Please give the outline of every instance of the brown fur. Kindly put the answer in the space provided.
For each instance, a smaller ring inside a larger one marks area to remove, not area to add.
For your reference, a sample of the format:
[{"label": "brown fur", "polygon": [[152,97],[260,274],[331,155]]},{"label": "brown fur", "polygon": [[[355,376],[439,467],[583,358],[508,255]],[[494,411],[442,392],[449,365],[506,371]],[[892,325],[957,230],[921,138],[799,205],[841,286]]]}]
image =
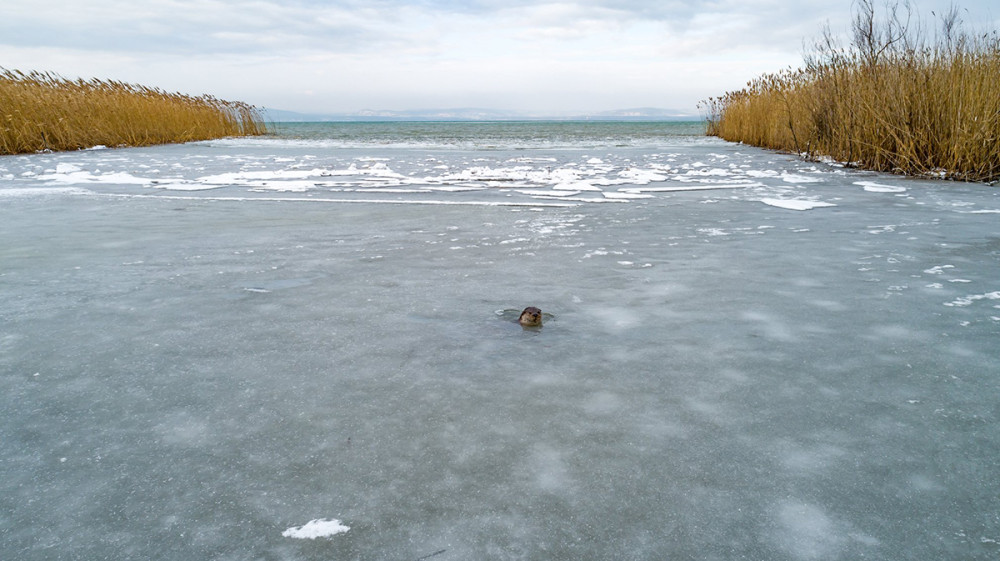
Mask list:
[{"label": "brown fur", "polygon": [[527,327],[542,327],[542,312],[539,308],[531,306],[533,307],[528,307],[523,310],[518,320],[521,325]]}]

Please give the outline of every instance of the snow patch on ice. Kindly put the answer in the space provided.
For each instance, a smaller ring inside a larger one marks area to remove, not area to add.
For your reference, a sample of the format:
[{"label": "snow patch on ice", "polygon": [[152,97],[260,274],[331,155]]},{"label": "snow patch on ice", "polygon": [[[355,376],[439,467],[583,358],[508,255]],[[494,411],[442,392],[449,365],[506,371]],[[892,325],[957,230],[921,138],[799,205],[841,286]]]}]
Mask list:
[{"label": "snow patch on ice", "polygon": [[950,302],[944,304],[945,306],[954,307],[966,307],[979,300],[1000,300],[1000,291],[996,291],[988,293],[971,295],[958,298]]},{"label": "snow patch on ice", "polygon": [[323,537],[327,537],[347,532],[350,528],[339,521],[335,519],[314,519],[302,526],[289,528],[282,532],[282,536],[300,539],[315,539]]},{"label": "snow patch on ice", "polygon": [[908,190],[904,187],[887,185],[866,181],[853,182],[854,185],[862,186],[864,190],[868,192],[889,193],[900,193]]},{"label": "snow patch on ice", "polygon": [[39,175],[38,179],[47,181],[51,184],[69,184],[92,183],[129,185],[147,185],[152,183],[152,179],[136,177],[126,172],[114,172],[97,175],[70,164],[59,164],[55,172]]},{"label": "snow patch on ice", "polygon": [[768,205],[786,209],[800,211],[809,210],[817,208],[837,206],[833,203],[796,199],[787,199],[765,198],[759,201]]},{"label": "snow patch on ice", "polygon": [[638,185],[645,185],[654,182],[659,182],[666,181],[667,177],[653,170],[647,170],[630,168],[622,171],[618,175],[622,178],[627,180],[631,183]]},{"label": "snow patch on ice", "polygon": [[780,177],[784,182],[789,183],[815,183],[822,182],[824,179],[817,177],[812,177],[800,174],[782,173]]},{"label": "snow patch on ice", "polygon": [[74,164],[66,163],[57,164],[55,172],[61,174],[65,174],[82,171],[82,168]]},{"label": "snow patch on ice", "polygon": [[208,201],[249,202],[314,203],[339,204],[377,204],[400,205],[477,206],[504,207],[536,207],[529,210],[539,211],[544,208],[565,207],[579,206],[575,202],[594,202],[594,200],[570,199],[572,203],[553,202],[549,203],[513,201],[415,200],[391,199],[369,199],[365,198],[353,199],[331,198],[279,197],[229,197],[221,196],[217,197],[172,195],[142,195],[114,194],[106,196],[122,198],[151,198],[169,200]]},{"label": "snow patch on ice", "polygon": [[50,188],[40,187],[35,188],[31,187],[24,188],[6,188],[0,189],[0,198],[31,197],[42,195],[76,195],[91,194],[93,192],[85,189],[70,187]]},{"label": "snow patch on ice", "polygon": [[945,269],[950,269],[954,268],[954,265],[940,265],[926,269],[922,272],[929,274],[939,275],[943,273]]}]

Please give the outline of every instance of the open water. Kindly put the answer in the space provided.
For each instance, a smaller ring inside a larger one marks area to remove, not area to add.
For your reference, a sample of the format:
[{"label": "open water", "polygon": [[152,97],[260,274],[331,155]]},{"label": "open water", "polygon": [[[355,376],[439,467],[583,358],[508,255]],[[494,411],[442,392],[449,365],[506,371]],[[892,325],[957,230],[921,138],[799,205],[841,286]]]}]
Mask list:
[{"label": "open water", "polygon": [[[661,559],[681,560],[998,559],[1000,547],[1000,192],[988,186],[873,174],[706,138],[696,123],[356,123],[281,126],[278,136],[141,148],[0,157],[0,559],[352,560]],[[514,322],[518,311],[531,304],[547,312],[544,328],[526,331]]]}]

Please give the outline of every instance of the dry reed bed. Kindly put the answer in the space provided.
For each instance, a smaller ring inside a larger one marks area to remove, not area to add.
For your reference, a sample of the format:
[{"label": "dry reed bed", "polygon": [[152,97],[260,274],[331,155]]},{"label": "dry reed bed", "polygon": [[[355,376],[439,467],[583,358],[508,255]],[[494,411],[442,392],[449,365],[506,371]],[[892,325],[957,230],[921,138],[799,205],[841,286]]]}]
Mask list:
[{"label": "dry reed bed", "polygon": [[928,45],[894,6],[885,24],[878,25],[871,3],[861,2],[854,21],[854,39],[849,48],[840,48],[828,29],[803,68],[766,75],[749,82],[746,88],[702,103],[708,114],[709,134],[758,146],[801,154],[808,158],[829,158],[862,168],[911,175],[921,175],[990,183],[1000,180],[1000,40],[996,32],[971,36],[961,31],[957,8],[942,17],[942,29],[933,45]]},{"label": "dry reed bed", "polygon": [[260,135],[268,131],[258,110],[245,103],[220,100],[210,96],[195,97],[116,81],[88,80],[68,80],[53,74],[34,72],[26,73],[0,68],[0,154],[30,153],[45,150],[73,150],[102,145],[111,147],[137,146],[205,140],[229,136]]}]

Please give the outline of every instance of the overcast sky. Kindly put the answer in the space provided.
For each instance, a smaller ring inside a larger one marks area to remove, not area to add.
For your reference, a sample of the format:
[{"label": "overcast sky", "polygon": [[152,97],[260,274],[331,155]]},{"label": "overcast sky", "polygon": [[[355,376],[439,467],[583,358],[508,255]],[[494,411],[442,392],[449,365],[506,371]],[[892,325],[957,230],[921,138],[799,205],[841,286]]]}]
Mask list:
[{"label": "overcast sky", "polygon": [[[192,94],[207,93],[264,107],[309,112],[351,112],[366,109],[396,110],[474,107],[552,114],[643,107],[673,108],[694,111],[699,100],[741,87],[756,75],[801,65],[804,41],[817,37],[827,21],[834,32],[847,34],[852,7],[851,0],[600,0],[537,2],[517,0],[83,0],[4,0],[0,9],[0,66],[10,69],[54,71],[66,77],[110,78]],[[976,29],[997,29],[1000,13],[998,0],[958,0],[965,22]],[[940,14],[953,0],[914,0],[915,11],[927,25],[933,23],[932,9]]]}]

